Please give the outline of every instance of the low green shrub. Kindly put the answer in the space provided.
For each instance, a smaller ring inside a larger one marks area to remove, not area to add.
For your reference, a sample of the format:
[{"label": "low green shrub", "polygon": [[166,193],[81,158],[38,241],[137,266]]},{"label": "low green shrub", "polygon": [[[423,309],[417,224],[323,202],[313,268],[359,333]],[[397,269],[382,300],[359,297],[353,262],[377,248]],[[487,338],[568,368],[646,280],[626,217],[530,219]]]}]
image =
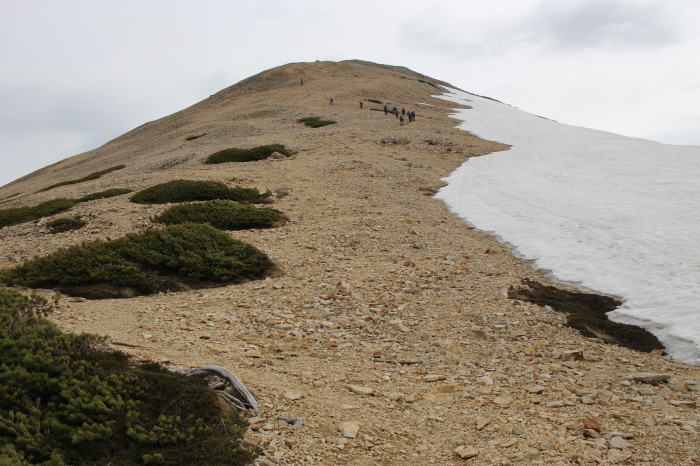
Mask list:
[{"label": "low green shrub", "polygon": [[655,336],[643,328],[632,325],[613,322],[608,319],[607,313],[619,307],[623,303],[610,297],[595,294],[563,290],[552,286],[547,286],[537,282],[525,279],[522,284],[527,286],[520,289],[511,289],[508,294],[509,299],[518,299],[526,301],[542,306],[550,306],[555,310],[567,314],[567,325],[580,331],[583,336],[599,338],[607,342],[645,352],[665,348]]},{"label": "low green shrub", "polygon": [[126,194],[133,192],[133,190],[125,188],[113,188],[108,190],[87,195],[82,197],[77,200],[77,202],[85,202],[89,201],[102,199],[116,196]]},{"label": "low green shrub", "polygon": [[52,309],[43,298],[35,295],[28,297],[10,289],[0,288],[0,417],[0,465],[42,464],[47,465],[143,465],[151,462],[172,466],[225,464],[244,465],[253,461],[258,453],[244,448],[241,444],[246,422],[236,413],[221,406],[215,393],[208,388],[205,380],[173,373],[156,364],[132,366],[126,354],[104,348],[105,339],[94,335],[64,333],[44,316]]},{"label": "low green shrub", "polygon": [[189,136],[185,138],[185,141],[189,141],[197,139],[202,137],[208,134],[206,133],[201,133],[201,134]]},{"label": "low green shrub", "polygon": [[250,149],[241,149],[235,148],[222,150],[211,155],[205,160],[204,164],[214,164],[230,162],[246,162],[266,159],[275,152],[288,156],[291,154],[286,150],[284,145],[280,144],[272,144],[255,147]]},{"label": "low green shrub", "polygon": [[128,297],[151,294],[161,291],[177,291],[193,287],[202,287],[225,283],[237,283],[264,277],[272,269],[272,264],[265,254],[248,244],[231,238],[225,233],[209,225],[199,224],[172,225],[163,229],[130,234],[115,240],[97,240],[58,250],[46,256],[34,258],[14,268],[0,272],[0,280],[8,284],[37,288],[52,288],[64,294],[95,299]]},{"label": "low green shrub", "polygon": [[270,209],[262,209],[252,206],[224,200],[215,200],[199,203],[184,204],[171,207],[152,220],[155,222],[169,225],[187,223],[205,223],[222,230],[240,230],[254,228],[271,228],[279,225],[284,219],[283,215],[278,211]]},{"label": "low green shrub", "polygon": [[0,210],[0,228],[32,221],[68,210],[74,206],[77,202],[76,200],[60,198],[41,203],[35,206],[14,208]]},{"label": "low green shrub", "polygon": [[367,99],[367,101],[379,104],[383,104],[383,102],[375,99]]},{"label": "low green shrub", "polygon": [[61,198],[41,203],[35,206],[27,207],[13,208],[0,210],[0,228],[14,225],[36,220],[41,218],[50,216],[68,210],[79,203],[111,197],[131,192],[131,190],[127,189],[114,188],[108,190],[88,195],[78,199],[71,199]]},{"label": "low green shrub", "polygon": [[142,204],[156,204],[214,200],[218,199],[242,202],[260,202],[272,195],[268,192],[261,194],[256,188],[228,187],[224,183],[213,181],[175,180],[147,188],[137,193],[131,197],[131,202]]},{"label": "low green shrub", "polygon": [[62,217],[49,222],[45,225],[49,232],[53,234],[74,230],[80,229],[86,225],[85,221],[78,217],[74,218]]},{"label": "low green shrub", "polygon": [[337,121],[327,120],[321,120],[320,117],[305,117],[296,121],[312,128],[316,128],[332,124],[337,124]]},{"label": "low green shrub", "polygon": [[125,165],[119,165],[101,171],[95,172],[85,177],[78,179],[61,182],[42,189],[36,192],[44,192],[61,186],[75,184],[96,179],[100,178],[100,177],[113,171],[119,170],[125,168]]}]

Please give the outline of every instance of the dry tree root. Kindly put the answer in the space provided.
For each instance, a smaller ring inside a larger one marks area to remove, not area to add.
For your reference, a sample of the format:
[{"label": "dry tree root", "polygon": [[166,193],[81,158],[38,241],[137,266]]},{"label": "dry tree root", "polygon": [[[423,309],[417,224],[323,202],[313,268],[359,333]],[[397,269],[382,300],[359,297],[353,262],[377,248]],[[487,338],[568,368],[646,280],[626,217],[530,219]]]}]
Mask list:
[{"label": "dry tree root", "polygon": [[175,370],[171,369],[172,372],[183,374],[189,376],[201,377],[216,376],[224,381],[213,384],[212,387],[217,395],[221,396],[226,401],[237,409],[243,412],[253,409],[257,409],[259,405],[258,401],[246,387],[242,381],[222,367],[216,365],[212,365],[188,370]]}]

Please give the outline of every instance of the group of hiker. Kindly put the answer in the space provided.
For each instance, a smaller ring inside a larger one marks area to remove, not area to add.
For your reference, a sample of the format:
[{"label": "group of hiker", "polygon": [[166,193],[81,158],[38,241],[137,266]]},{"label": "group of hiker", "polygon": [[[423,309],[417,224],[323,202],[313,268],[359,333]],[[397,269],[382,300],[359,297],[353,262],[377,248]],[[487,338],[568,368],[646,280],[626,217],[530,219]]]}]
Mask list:
[{"label": "group of hiker", "polygon": [[[404,108],[399,109],[395,106],[390,110],[387,104],[384,104],[383,109],[385,115],[388,115],[390,111],[398,120],[399,118],[400,125],[404,125],[407,118],[409,122],[414,122],[416,117],[416,111],[408,111]],[[359,108],[362,109],[364,108],[364,102],[359,100]],[[329,98],[329,104],[334,106],[334,98]],[[303,78],[301,84],[303,86]]]}]

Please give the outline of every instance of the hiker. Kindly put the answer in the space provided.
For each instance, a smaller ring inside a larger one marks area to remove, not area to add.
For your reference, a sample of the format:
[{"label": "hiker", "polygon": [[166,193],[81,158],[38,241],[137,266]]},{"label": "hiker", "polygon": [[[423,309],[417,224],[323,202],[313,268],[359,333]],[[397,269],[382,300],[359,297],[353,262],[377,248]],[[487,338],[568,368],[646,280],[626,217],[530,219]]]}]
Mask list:
[{"label": "hiker", "polygon": [[416,114],[415,111],[410,112],[412,113],[412,121],[416,122],[415,121]]},{"label": "hiker", "polygon": [[398,118],[399,114],[399,110],[395,107],[393,108],[393,112],[396,118]]},{"label": "hiker", "polygon": [[330,105],[333,105],[334,103],[334,99],[332,98],[328,99],[330,100]]},{"label": "hiker", "polygon": [[302,87],[304,83],[304,79],[302,78],[301,78],[300,84]]},{"label": "hiker", "polygon": [[402,115],[405,115],[406,113],[406,112],[405,108],[402,108],[401,111]]},{"label": "hiker", "polygon": [[359,101],[359,108],[362,109],[363,109],[363,101]]},{"label": "hiker", "polygon": [[404,116],[402,113],[399,118],[400,120],[400,126],[404,125]]},{"label": "hiker", "polygon": [[388,108],[387,104],[384,104],[383,108],[385,116],[386,115],[388,114]]}]

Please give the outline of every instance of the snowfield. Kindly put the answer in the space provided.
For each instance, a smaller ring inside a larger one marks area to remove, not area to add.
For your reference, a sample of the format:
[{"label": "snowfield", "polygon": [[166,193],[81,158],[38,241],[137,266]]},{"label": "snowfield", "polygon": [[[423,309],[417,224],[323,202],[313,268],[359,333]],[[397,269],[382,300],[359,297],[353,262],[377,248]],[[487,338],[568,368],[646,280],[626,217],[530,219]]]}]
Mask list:
[{"label": "snowfield", "polygon": [[470,159],[444,180],[449,184],[436,194],[454,213],[479,229],[493,234],[539,268],[550,271],[556,279],[620,299],[624,306],[608,314],[611,320],[642,326],[656,335],[675,359],[700,366],[700,146],[676,146],[563,124],[536,116],[507,105],[450,88],[443,99],[474,107],[469,110],[457,110],[453,116],[463,122],[458,127],[482,138],[512,145],[510,150]]}]

